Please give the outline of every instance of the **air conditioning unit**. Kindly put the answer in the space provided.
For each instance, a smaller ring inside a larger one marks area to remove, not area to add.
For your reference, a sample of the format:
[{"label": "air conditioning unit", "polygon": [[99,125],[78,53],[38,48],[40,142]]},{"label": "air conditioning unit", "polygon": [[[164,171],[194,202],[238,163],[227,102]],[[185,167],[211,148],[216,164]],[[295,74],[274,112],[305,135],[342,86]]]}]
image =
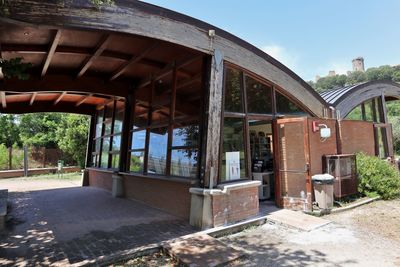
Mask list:
[{"label": "air conditioning unit", "polygon": [[338,155],[324,155],[322,159],[324,173],[328,173],[335,177],[334,184],[334,195],[335,199],[339,199],[349,195],[353,195],[358,193],[358,183],[356,165],[356,158],[355,154],[340,154]]}]

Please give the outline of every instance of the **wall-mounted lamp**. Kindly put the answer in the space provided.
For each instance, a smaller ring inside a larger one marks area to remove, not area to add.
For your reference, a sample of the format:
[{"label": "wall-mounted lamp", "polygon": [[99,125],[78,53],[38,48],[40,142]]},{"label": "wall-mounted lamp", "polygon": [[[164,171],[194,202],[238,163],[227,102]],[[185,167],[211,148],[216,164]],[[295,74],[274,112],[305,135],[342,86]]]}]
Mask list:
[{"label": "wall-mounted lamp", "polygon": [[320,133],[320,137],[325,139],[331,137],[331,129],[325,124],[320,124],[319,122],[315,121],[313,121],[312,124],[312,129],[314,133],[319,131]]}]

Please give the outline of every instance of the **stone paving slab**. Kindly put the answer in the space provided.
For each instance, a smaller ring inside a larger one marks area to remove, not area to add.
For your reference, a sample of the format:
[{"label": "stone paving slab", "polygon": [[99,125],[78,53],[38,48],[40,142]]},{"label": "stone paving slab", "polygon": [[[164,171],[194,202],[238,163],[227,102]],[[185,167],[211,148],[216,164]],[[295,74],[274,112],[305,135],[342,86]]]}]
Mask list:
[{"label": "stone paving slab", "polygon": [[197,233],[181,237],[164,243],[163,248],[167,250],[171,255],[175,256],[183,263],[191,267],[204,266],[219,266],[223,264],[228,263],[240,258],[244,255],[243,252],[237,250],[230,247],[218,240],[206,234],[201,233]]},{"label": "stone paving slab", "polygon": [[331,221],[299,212],[284,209],[277,211],[273,212],[266,216],[267,220],[290,227],[305,231],[311,231],[322,226],[327,225]]},{"label": "stone paving slab", "polygon": [[10,219],[6,231],[0,234],[0,266],[78,266],[90,263],[94,263],[107,255],[113,255],[119,252],[161,242],[196,232],[185,220],[174,216],[136,201],[125,199],[112,198],[109,192],[91,187],[81,187],[47,190],[42,190],[31,192],[10,192],[9,197],[11,206]]}]

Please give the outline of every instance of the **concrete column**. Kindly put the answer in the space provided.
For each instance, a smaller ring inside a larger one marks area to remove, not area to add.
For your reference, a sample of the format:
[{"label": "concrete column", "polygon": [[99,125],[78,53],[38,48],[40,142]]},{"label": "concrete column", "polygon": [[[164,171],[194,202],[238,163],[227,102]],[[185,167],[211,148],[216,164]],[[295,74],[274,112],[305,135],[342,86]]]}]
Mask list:
[{"label": "concrete column", "polygon": [[116,173],[115,172],[112,176],[112,196],[115,197],[123,197],[124,195],[124,191],[123,176],[119,175]]}]

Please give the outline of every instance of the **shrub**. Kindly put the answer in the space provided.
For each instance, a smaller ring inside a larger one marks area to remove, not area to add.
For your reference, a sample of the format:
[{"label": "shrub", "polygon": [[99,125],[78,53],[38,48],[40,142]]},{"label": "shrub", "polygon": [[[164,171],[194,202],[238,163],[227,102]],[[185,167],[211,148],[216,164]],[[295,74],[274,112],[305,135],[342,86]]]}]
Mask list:
[{"label": "shrub", "polygon": [[395,198],[400,197],[400,175],[394,166],[387,162],[376,157],[368,156],[362,153],[357,153],[357,168],[359,179],[359,184],[358,188],[360,193],[367,195],[377,194],[383,198],[381,199],[391,199]]},{"label": "shrub", "polygon": [[7,147],[3,144],[0,144],[0,170],[4,170],[8,168],[8,151]]}]

